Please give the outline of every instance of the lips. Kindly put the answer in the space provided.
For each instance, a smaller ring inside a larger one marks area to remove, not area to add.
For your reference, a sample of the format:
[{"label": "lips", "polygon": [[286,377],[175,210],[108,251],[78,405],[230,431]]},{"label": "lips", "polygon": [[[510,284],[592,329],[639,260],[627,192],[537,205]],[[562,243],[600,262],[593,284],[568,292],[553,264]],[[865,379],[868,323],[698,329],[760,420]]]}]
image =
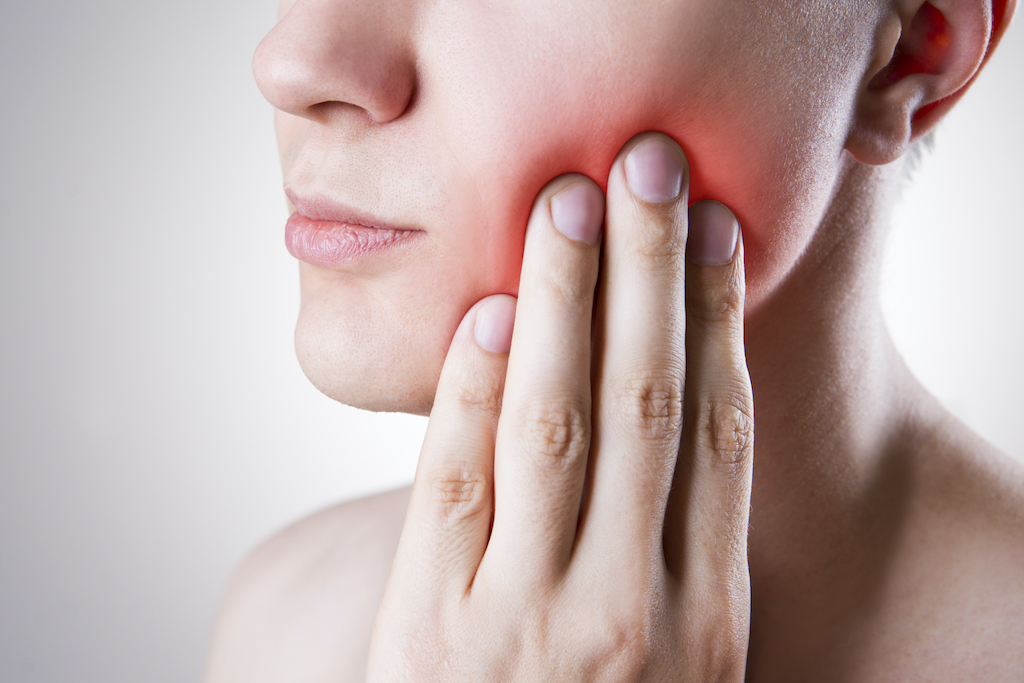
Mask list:
[{"label": "lips", "polygon": [[369,215],[357,212],[346,206],[322,197],[300,195],[285,187],[286,194],[297,210],[288,219],[285,230],[285,243],[290,254],[301,261],[314,265],[333,269],[393,250],[397,245],[422,232],[421,230],[389,226]]}]

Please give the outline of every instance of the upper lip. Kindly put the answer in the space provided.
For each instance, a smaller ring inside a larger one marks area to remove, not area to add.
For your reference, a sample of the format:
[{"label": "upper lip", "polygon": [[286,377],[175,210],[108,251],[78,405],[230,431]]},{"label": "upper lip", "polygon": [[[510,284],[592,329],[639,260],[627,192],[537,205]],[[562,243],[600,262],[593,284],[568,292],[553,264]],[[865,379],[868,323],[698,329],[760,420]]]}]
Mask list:
[{"label": "upper lip", "polygon": [[413,230],[417,228],[391,225],[368,213],[360,211],[324,195],[316,193],[300,194],[286,184],[284,190],[287,197],[299,214],[313,220],[328,221],[379,229],[402,230]]}]

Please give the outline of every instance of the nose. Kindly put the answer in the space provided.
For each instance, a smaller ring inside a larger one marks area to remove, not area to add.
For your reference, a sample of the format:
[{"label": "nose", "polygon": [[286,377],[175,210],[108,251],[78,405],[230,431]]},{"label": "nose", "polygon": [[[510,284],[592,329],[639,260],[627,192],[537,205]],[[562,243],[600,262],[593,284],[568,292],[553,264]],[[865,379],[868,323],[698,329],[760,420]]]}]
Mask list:
[{"label": "nose", "polygon": [[258,46],[253,61],[254,76],[264,97],[277,109],[323,123],[337,103],[364,110],[374,122],[383,123],[399,118],[408,108],[415,86],[415,60],[408,20],[396,3],[385,0],[298,0]]}]

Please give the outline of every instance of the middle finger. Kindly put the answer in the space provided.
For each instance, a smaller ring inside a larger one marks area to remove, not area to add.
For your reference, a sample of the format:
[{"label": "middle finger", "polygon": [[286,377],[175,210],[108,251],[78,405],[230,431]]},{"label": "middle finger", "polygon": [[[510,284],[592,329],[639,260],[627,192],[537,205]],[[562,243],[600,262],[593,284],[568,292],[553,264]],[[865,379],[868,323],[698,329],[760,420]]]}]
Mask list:
[{"label": "middle finger", "polygon": [[689,174],[686,157],[677,143],[661,133],[646,133],[625,145],[609,176],[607,222],[597,314],[598,341],[595,350],[595,422],[591,464],[592,481],[581,541],[599,557],[633,562],[639,557],[656,558],[646,551],[661,548],[664,514],[680,443],[685,365],[685,295],[684,272]]}]

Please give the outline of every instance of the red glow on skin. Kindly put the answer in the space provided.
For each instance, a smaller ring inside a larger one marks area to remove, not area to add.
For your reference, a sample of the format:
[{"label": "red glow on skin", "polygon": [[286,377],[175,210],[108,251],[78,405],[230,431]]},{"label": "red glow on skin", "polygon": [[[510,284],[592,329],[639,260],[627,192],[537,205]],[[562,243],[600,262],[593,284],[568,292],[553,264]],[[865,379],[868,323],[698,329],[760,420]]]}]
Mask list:
[{"label": "red glow on skin", "polygon": [[[829,111],[837,96],[823,91],[845,87],[835,74],[801,85],[801,107],[775,104],[793,96],[794,84],[762,77],[765,72],[788,73],[758,50],[759,40],[740,41],[736,31],[764,32],[770,30],[748,7],[728,3],[711,8],[694,2],[667,5],[665,17],[615,7],[616,32],[608,33],[601,13],[583,13],[573,34],[605,36],[604,42],[593,45],[566,40],[563,24],[508,24],[509,17],[479,16],[471,3],[459,9],[469,15],[448,25],[443,60],[422,59],[418,94],[405,131],[396,131],[396,138],[418,146],[440,139],[444,147],[428,150],[433,158],[449,155],[466,174],[447,187],[454,200],[475,199],[468,225],[450,228],[486,232],[486,242],[477,254],[488,266],[476,292],[517,294],[526,224],[536,195],[551,179],[566,173],[582,173],[605,189],[611,165],[623,144],[641,131],[660,131],[678,141],[690,162],[690,203],[712,198],[729,206],[742,225],[750,293],[784,276],[782,260],[793,261],[832,192],[827,166],[837,167],[845,137],[843,123]],[[652,35],[650,25],[661,20],[674,29]],[[417,127],[417,116],[430,120],[430,127]],[[474,83],[472,93],[452,84]],[[660,49],[637,37],[666,43]],[[850,86],[861,75],[850,67]],[[808,125],[809,121],[827,121],[827,125]]]},{"label": "red glow on skin", "polygon": [[[565,173],[580,173],[592,179],[605,191],[613,162],[622,146],[639,132],[654,130],[666,133],[680,144],[690,164],[689,205],[709,198],[721,201],[731,208],[743,226],[748,268],[756,272],[760,256],[763,232],[758,230],[756,221],[759,187],[767,178],[754,179],[753,155],[761,153],[755,144],[733,147],[722,143],[722,133],[696,124],[679,124],[668,118],[637,111],[619,119],[612,127],[604,122],[584,119],[568,122],[562,127],[553,127],[546,112],[538,110],[534,115],[520,117],[518,131],[537,142],[537,150],[554,149],[558,152],[545,155],[523,150],[516,164],[511,155],[503,155],[503,163],[482,167],[475,175],[474,191],[490,209],[487,214],[498,219],[490,228],[488,261],[493,279],[488,292],[517,295],[526,227],[535,197],[550,180]],[[586,97],[585,84],[579,83],[574,89],[581,98]],[[609,98],[609,107],[618,105]],[[560,92],[566,97],[568,86]]]},{"label": "red glow on skin", "polygon": [[[661,131],[680,143],[690,164],[689,202],[715,198],[735,212],[743,230],[748,306],[785,277],[819,222],[829,200],[842,157],[848,121],[837,115],[857,90],[863,74],[855,60],[827,61],[838,43],[860,40],[840,14],[798,12],[788,0],[655,3],[638,12],[634,4],[608,0],[422,4],[415,17],[395,2],[384,15],[370,3],[286,3],[284,19],[257,52],[256,69],[261,89],[279,110],[278,135],[286,182],[302,192],[325,196],[396,225],[422,227],[423,236],[373,262],[375,268],[332,270],[302,263],[302,312],[296,338],[306,374],[328,395],[376,409],[426,411],[453,333],[468,308],[491,293],[517,294],[528,218],[538,192],[559,174],[582,173],[605,189],[612,163],[623,145],[640,132]],[[405,400],[378,406],[370,399],[394,396],[394,377],[409,383]],[[781,38],[800,42],[798,68],[791,49],[764,50]]]}]

